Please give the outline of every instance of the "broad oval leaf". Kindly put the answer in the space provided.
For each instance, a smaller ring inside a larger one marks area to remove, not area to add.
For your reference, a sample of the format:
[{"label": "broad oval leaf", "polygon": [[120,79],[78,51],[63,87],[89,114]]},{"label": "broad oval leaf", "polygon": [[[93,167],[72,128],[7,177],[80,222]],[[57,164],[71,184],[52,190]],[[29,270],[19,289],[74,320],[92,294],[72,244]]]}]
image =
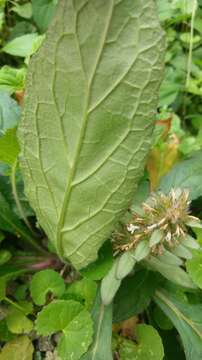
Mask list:
[{"label": "broad oval leaf", "polygon": [[56,248],[61,257],[69,259],[77,269],[84,267],[96,259],[98,250],[110,234],[117,222],[128,206],[143,170],[144,160],[149,148],[158,98],[159,86],[161,82],[164,44],[162,32],[157,18],[154,1],[150,0],[121,1],[115,0],[75,0],[60,0],[58,4],[57,14],[38,53],[32,59],[28,74],[23,115],[19,131],[19,136],[21,147],[21,165],[24,177],[27,196],[38,217],[39,222]]}]

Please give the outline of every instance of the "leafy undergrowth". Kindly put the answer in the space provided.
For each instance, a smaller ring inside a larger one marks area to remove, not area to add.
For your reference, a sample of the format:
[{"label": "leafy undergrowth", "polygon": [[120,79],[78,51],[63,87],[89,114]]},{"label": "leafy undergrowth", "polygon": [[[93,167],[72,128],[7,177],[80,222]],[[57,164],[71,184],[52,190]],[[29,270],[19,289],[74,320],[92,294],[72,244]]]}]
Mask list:
[{"label": "leafy undergrowth", "polygon": [[[202,189],[202,110],[201,100],[202,90],[202,18],[202,1],[166,0],[157,0],[160,21],[166,33],[167,45],[165,73],[161,88],[157,119],[151,148],[143,176],[128,212],[110,240],[101,247],[97,261],[78,271],[59,257],[37,222],[36,217],[25,196],[22,176],[18,163],[19,148],[16,131],[20,117],[25,87],[25,79],[31,56],[38,50],[45,38],[45,33],[55,11],[57,1],[52,0],[12,1],[0,0],[1,51],[0,56],[0,249],[0,360],[43,360],[65,359],[70,360],[163,360],[202,360],[202,231],[200,221],[185,217],[190,215],[200,219],[202,215],[201,209]],[[167,221],[161,223],[174,203],[179,208],[182,203],[186,211],[177,215],[177,227],[173,228]],[[164,193],[164,197],[151,202],[154,192]],[[179,237],[184,232],[184,240],[174,244],[170,241]],[[150,229],[151,221],[159,226]],[[162,200],[166,206],[161,208]],[[166,237],[168,243],[163,242]]]}]

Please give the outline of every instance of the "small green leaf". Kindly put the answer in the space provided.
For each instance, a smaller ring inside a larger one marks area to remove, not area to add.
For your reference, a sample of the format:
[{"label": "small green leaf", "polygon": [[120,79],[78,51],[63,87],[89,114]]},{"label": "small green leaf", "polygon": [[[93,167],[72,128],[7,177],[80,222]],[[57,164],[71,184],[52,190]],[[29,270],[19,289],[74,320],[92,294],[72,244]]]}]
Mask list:
[{"label": "small green leaf", "polygon": [[150,249],[148,241],[144,240],[140,242],[137,246],[133,254],[134,259],[138,262],[142,260],[148,256],[150,252]]},{"label": "small green leaf", "polygon": [[187,225],[194,228],[202,228],[202,223],[201,225],[200,221],[194,220],[190,220],[185,224]]},{"label": "small green leaf", "polygon": [[65,301],[67,300],[56,300],[44,307],[41,312],[39,312],[37,317],[36,324],[36,329],[39,335],[45,336],[54,334],[55,333],[64,330],[67,325],[83,310],[83,306],[78,302],[71,300]]},{"label": "small green leaf", "polygon": [[194,283],[200,288],[202,289],[202,253],[200,252],[199,252],[195,254],[192,259],[188,260],[186,263],[186,267],[189,274]]},{"label": "small green leaf", "polygon": [[172,168],[172,170],[166,175],[161,178],[160,186],[158,190],[167,193],[173,188],[190,189],[190,199],[193,200],[201,196],[202,196],[202,183],[201,179],[202,173],[202,150],[200,150],[190,158],[180,162]]},{"label": "small green leaf", "polygon": [[149,246],[151,247],[157,244],[162,240],[163,236],[163,232],[160,230],[158,229],[153,232],[149,241]]},{"label": "small green leaf", "polygon": [[162,310],[170,319],[174,325],[177,329],[181,337],[183,343],[186,356],[186,360],[202,360],[202,305],[191,305],[187,303],[181,301],[177,298],[171,293],[164,290],[156,291],[154,299],[157,304]]},{"label": "small green leaf", "polygon": [[5,342],[7,342],[14,339],[17,336],[13,334],[9,331],[9,330],[6,323],[6,320],[5,319],[0,321],[0,341]]},{"label": "small green leaf", "polygon": [[187,259],[191,259],[192,258],[192,254],[191,251],[189,251],[186,247],[181,244],[177,246],[171,250],[173,254],[180,257],[181,258]]},{"label": "small green leaf", "polygon": [[84,278],[84,279],[76,281],[69,285],[68,286],[64,293],[62,298],[68,300],[68,299],[77,300],[81,299],[82,303],[83,301],[87,309],[91,309],[92,306],[96,295],[97,288],[97,284],[93,281],[89,279]]},{"label": "small green leaf", "polygon": [[79,303],[75,301],[69,300],[68,301],[62,300],[57,300],[44,307],[37,317],[36,324],[36,329],[38,334],[44,336],[53,334],[62,331],[63,334],[61,335],[57,349],[57,351],[61,358],[65,360],[68,359],[76,360],[80,359],[81,355],[86,352],[92,340],[93,330],[93,325],[92,320],[88,311]]},{"label": "small green leaf", "polygon": [[185,33],[181,33],[180,36],[180,40],[186,44],[188,44],[189,46],[190,42],[191,40],[193,44],[198,44],[196,43],[200,42],[201,38],[200,35],[191,36],[190,32],[183,32]]},{"label": "small green leaf", "polygon": [[60,298],[63,294],[65,290],[65,285],[64,281],[60,275],[55,271],[50,269],[46,269],[39,272],[34,275],[31,282],[30,287],[31,295],[35,304],[40,305],[44,305],[46,301],[46,295],[50,292],[55,296]]},{"label": "small green leaf", "polygon": [[15,294],[14,295],[16,300],[18,301],[25,300],[25,299],[27,295],[28,289],[28,285],[27,283],[25,284],[18,285],[15,291]]},{"label": "small green leaf", "polygon": [[16,136],[16,129],[14,128],[6,131],[5,136],[4,134],[1,138],[0,136],[0,161],[4,163],[9,165],[13,165],[19,153],[19,147]]},{"label": "small green leaf", "polygon": [[16,3],[14,7],[12,7],[12,11],[13,11],[21,17],[26,19],[30,19],[32,16],[32,7],[31,3],[27,2],[29,3],[26,3],[22,5]]},{"label": "small green leaf", "polygon": [[6,317],[6,321],[8,328],[11,333],[18,334],[25,334],[31,332],[31,331],[33,328],[33,322],[21,311],[12,306],[11,306],[9,310],[8,316]]},{"label": "small green leaf", "polygon": [[6,92],[0,91],[0,133],[4,134],[8,129],[14,128],[17,124],[20,117],[20,109],[16,101],[11,98]]},{"label": "small green leaf", "polygon": [[131,253],[129,250],[121,255],[120,256],[117,261],[116,278],[120,280],[121,280],[129,274],[132,270],[135,265],[136,261],[131,255]]},{"label": "small green leaf", "polygon": [[30,339],[26,336],[20,336],[9,342],[5,345],[4,346],[0,354],[0,360],[32,360],[32,356],[34,351],[34,348]]},{"label": "small green leaf", "polygon": [[32,0],[33,10],[33,17],[36,24],[40,30],[40,31],[44,32],[47,28],[50,23],[55,12],[57,1],[58,0]]},{"label": "small green leaf", "polygon": [[174,0],[172,6],[172,8],[176,11],[178,9],[180,10],[183,15],[191,15],[193,12],[194,10],[195,12],[198,6],[198,0],[191,0],[193,1],[187,0]]},{"label": "small green leaf", "polygon": [[112,301],[115,295],[121,284],[121,280],[117,279],[116,275],[117,269],[117,258],[112,267],[108,273],[103,279],[101,283],[101,295],[102,301],[104,305],[109,305]]},{"label": "small green leaf", "polygon": [[163,263],[170,265],[181,266],[183,263],[183,261],[178,257],[169,251],[165,249],[164,248],[163,254],[158,256],[157,259],[158,259]]},{"label": "small green leaf", "polygon": [[10,252],[7,250],[0,250],[0,266],[4,264],[10,260],[12,256]]},{"label": "small green leaf", "polygon": [[182,244],[183,242],[183,245],[191,249],[199,249],[200,247],[199,243],[195,240],[197,239],[195,239],[189,235],[185,235],[187,236],[184,238]]},{"label": "small green leaf", "polygon": [[2,50],[3,51],[8,54],[15,56],[23,57],[27,57],[32,51],[34,42],[35,42],[38,36],[38,34],[36,33],[30,33],[32,34],[28,34],[20,36],[12,40],[5,45]]},{"label": "small green leaf", "polygon": [[25,81],[26,69],[24,68],[19,69],[10,67],[11,66],[4,65],[0,70],[0,90],[2,90],[7,92],[10,94],[12,94],[17,91],[22,91],[24,88]]},{"label": "small green leaf", "polygon": [[121,358],[123,360],[162,360],[164,357],[164,350],[161,338],[158,333],[151,325],[141,324],[136,327],[136,333],[138,345],[133,342],[129,340],[124,340],[121,346],[120,352]]},{"label": "small green leaf", "polygon": [[76,360],[80,359],[83,354],[87,351],[92,341],[93,331],[93,323],[90,314],[86,310],[82,310],[63,330],[63,336],[61,336],[60,340],[57,347],[57,352],[61,359],[65,360],[69,359]]}]

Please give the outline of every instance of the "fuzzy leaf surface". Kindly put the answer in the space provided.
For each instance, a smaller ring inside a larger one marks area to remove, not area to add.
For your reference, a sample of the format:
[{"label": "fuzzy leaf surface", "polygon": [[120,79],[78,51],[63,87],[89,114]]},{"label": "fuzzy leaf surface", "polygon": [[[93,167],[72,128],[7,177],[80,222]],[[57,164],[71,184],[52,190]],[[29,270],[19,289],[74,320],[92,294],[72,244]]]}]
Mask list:
[{"label": "fuzzy leaf surface", "polygon": [[38,217],[38,221],[54,244],[60,256],[70,260],[77,269],[84,267],[96,259],[98,250],[110,234],[118,220],[128,207],[143,169],[145,157],[149,149],[158,99],[158,92],[162,74],[164,40],[157,16],[154,1],[150,0],[102,0],[60,0],[54,20],[38,53],[32,58],[27,79],[24,110],[19,132],[21,147],[21,167],[23,171],[27,196]]}]

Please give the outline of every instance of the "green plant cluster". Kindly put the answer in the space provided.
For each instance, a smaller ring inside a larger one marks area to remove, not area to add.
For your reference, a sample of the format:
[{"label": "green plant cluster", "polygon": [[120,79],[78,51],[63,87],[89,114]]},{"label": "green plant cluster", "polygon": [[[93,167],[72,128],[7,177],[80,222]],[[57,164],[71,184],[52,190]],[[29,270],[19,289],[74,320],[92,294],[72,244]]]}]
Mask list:
[{"label": "green plant cluster", "polygon": [[[22,111],[26,76],[32,59],[46,40],[46,32],[56,10],[58,0],[41,0],[23,1],[0,0],[0,235],[0,360],[140,360],[202,360],[202,227],[200,221],[202,217],[202,103],[202,0],[155,0],[161,24],[164,30],[167,43],[164,78],[161,85],[157,116],[150,150],[142,177],[128,210],[122,217],[111,236],[100,249],[97,260],[79,270],[57,253],[57,247],[46,235],[38,222],[39,214],[32,209],[24,192],[24,182],[19,163],[20,148],[16,134]],[[65,0],[76,4],[89,2]],[[98,152],[104,152],[104,148],[99,147]],[[131,2],[125,0],[129,9]],[[86,31],[90,31],[86,22],[85,17]],[[43,89],[44,83],[37,86]],[[134,0],[141,5],[141,0]],[[92,201],[96,201],[95,193]],[[107,131],[102,134],[107,137]]]}]

